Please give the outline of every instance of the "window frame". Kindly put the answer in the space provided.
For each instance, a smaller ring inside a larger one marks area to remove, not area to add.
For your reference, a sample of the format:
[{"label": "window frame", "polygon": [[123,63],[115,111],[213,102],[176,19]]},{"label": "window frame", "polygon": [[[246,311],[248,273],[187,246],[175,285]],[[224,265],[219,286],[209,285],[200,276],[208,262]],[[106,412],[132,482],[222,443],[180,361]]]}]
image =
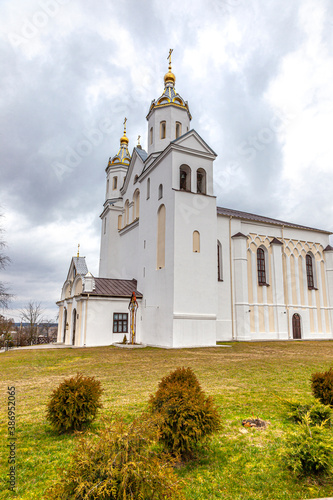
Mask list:
[{"label": "window frame", "polygon": [[175,129],[175,137],[176,139],[180,137],[182,134],[182,123],[177,121],[176,120]]},{"label": "window frame", "polygon": [[[113,312],[113,323],[112,332],[115,333],[128,333],[128,313]],[[121,329],[119,331],[119,325],[121,325]],[[116,316],[122,316],[120,317],[115,318],[117,317]],[[115,328],[116,325],[116,330]]]},{"label": "window frame", "polygon": [[305,264],[306,268],[307,286],[309,290],[317,290],[316,281],[316,277],[315,260],[313,255],[310,252],[306,254]]},{"label": "window frame", "polygon": [[166,121],[164,120],[160,122],[160,139],[162,140],[166,139]]},{"label": "window frame", "polygon": [[222,245],[220,241],[218,239],[217,241],[217,265],[218,281],[221,282],[223,281],[223,266],[222,249]]},{"label": "window frame", "polygon": [[[257,250],[257,273],[258,285],[261,286],[268,286],[267,265],[267,250],[260,246]],[[260,254],[260,259],[259,257]]]}]

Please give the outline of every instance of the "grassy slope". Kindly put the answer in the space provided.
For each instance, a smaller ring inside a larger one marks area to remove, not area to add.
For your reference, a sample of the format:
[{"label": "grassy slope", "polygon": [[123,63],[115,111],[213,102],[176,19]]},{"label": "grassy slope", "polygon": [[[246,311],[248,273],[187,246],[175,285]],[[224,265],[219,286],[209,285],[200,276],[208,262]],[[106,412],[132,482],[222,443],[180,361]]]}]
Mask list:
[{"label": "grassy slope", "polygon": [[[79,371],[99,378],[105,390],[103,398],[104,407],[99,416],[108,417],[111,412],[131,417],[143,410],[149,395],[156,389],[159,379],[177,366],[189,366],[194,369],[204,390],[215,398],[220,408],[224,424],[222,432],[213,439],[210,449],[197,461],[177,472],[186,480],[188,499],[277,500],[298,499],[331,496],[333,492],[333,483],[320,485],[310,481],[299,481],[284,470],[277,455],[282,436],[289,424],[285,421],[279,398],[294,396],[307,401],[310,397],[310,376],[315,371],[328,369],[333,363],[333,342],[313,342],[235,343],[228,348],[222,347],[200,349],[166,350],[150,348],[133,350],[102,348],[14,351],[0,355],[1,392],[0,419],[1,480],[0,485],[0,498],[42,499],[44,491],[66,466],[77,438],[70,436],[56,436],[45,421],[45,408],[49,394],[64,378]],[[7,433],[6,422],[6,385],[15,385],[17,394],[17,487],[16,495],[6,490],[5,476],[7,472],[6,455]],[[253,415],[272,422],[267,431],[245,430],[240,424],[242,419]],[[100,424],[100,417],[95,428]]]}]

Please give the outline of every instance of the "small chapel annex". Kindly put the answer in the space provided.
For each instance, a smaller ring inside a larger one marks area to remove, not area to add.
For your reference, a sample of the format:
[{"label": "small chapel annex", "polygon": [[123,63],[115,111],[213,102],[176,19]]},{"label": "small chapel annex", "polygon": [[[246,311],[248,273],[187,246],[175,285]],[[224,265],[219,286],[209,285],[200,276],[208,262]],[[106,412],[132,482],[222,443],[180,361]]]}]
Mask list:
[{"label": "small chapel annex", "polygon": [[164,78],[164,91],[158,99],[152,101],[147,115],[148,129],[147,152],[138,143],[130,155],[125,127],[118,153],[110,159],[106,168],[106,197],[100,217],[102,222],[99,276],[95,277],[89,272],[85,258],[78,255],[72,258],[67,278],[63,286],[59,306],[58,342],[79,346],[109,345],[122,341],[125,333],[129,339],[129,301],[134,290],[138,301],[136,341],[147,345],[174,348],[202,346],[215,346],[217,341],[229,341],[311,339],[333,339],[333,248],[329,244],[330,232],[217,206],[214,191],[213,163],[217,155],[190,124],[192,119],[188,103],[175,91],[175,76],[171,70],[171,52],[169,69]]}]

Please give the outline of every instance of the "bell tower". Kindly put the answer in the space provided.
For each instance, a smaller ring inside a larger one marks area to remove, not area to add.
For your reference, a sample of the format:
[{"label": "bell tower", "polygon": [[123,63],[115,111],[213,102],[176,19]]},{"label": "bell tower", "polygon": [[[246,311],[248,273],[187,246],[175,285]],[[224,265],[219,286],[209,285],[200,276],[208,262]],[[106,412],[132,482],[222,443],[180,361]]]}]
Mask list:
[{"label": "bell tower", "polygon": [[169,143],[187,132],[190,128],[190,122],[192,118],[190,113],[188,103],[175,91],[175,84],[176,78],[172,70],[171,60],[172,50],[171,48],[168,56],[169,64],[168,71],[164,77],[164,90],[161,96],[156,100],[152,101],[147,117],[148,125],[148,155],[161,152],[167,147]]},{"label": "bell tower", "polygon": [[131,158],[128,148],[129,140],[126,134],[126,124],[127,120],[125,117],[124,124],[124,133],[120,140],[120,147],[116,155],[109,158],[108,164],[106,168],[106,193],[103,211],[100,217],[102,221],[99,276],[106,277],[116,277],[118,261],[118,246],[116,243],[119,237],[118,233],[118,229],[122,215],[123,207],[123,200],[120,191],[127,173]]}]

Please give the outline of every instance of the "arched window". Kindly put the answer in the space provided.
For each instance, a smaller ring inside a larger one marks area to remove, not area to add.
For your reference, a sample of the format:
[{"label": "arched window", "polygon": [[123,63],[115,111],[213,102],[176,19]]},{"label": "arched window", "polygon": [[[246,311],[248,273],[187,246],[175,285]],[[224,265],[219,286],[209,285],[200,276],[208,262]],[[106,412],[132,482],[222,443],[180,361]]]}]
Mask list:
[{"label": "arched window", "polygon": [[176,122],[176,126],[175,133],[176,138],[180,137],[182,133],[182,124],[180,122]]},{"label": "arched window", "polygon": [[161,205],[158,210],[157,217],[157,269],[161,269],[165,267],[165,244],[166,222],[166,210],[164,205]]},{"label": "arched window", "polygon": [[187,191],[191,191],[191,170],[189,166],[187,165],[182,165],[180,168],[180,174],[179,189],[182,190]]},{"label": "arched window", "polygon": [[194,231],[193,234],[193,252],[196,253],[200,253],[200,233],[198,231]]},{"label": "arched window", "polygon": [[257,249],[257,264],[258,280],[258,284],[261,285],[265,285],[267,284],[266,271],[265,254],[265,250],[261,247]]},{"label": "arched window", "polygon": [[151,127],[150,130],[150,144],[153,144],[153,127]]},{"label": "arched window", "polygon": [[117,189],[117,176],[116,176],[114,177],[113,178],[113,190]]},{"label": "arched window", "polygon": [[316,288],[315,283],[315,271],[314,260],[311,254],[309,252],[306,256],[306,267],[307,279],[308,289],[314,289]]},{"label": "arched window", "polygon": [[136,183],[138,179],[138,175],[135,175],[134,180],[133,184],[134,183],[135,184]]},{"label": "arched window", "polygon": [[134,219],[138,219],[139,218],[140,204],[140,193],[138,189],[134,192],[133,199],[134,204],[133,211],[133,217]]},{"label": "arched window", "polygon": [[201,168],[197,170],[197,193],[204,194],[206,194],[206,171],[203,169]]},{"label": "arched window", "polygon": [[122,215],[118,215],[118,230],[121,230],[122,228]]},{"label": "arched window", "polygon": [[166,123],[167,122],[164,121],[160,122],[160,137],[161,139],[165,139],[166,137]]},{"label": "arched window", "polygon": [[148,178],[147,181],[147,201],[150,197],[150,178]]},{"label": "arched window", "polygon": [[106,192],[106,198],[108,198],[109,188],[109,179],[107,179]]},{"label": "arched window", "polygon": [[217,267],[218,281],[223,281],[223,275],[222,256],[222,246],[219,240],[217,240]]},{"label": "arched window", "polygon": [[161,199],[163,196],[163,185],[161,184],[159,185],[158,194],[158,199]]},{"label": "arched window", "polygon": [[124,224],[125,226],[129,224],[129,200],[126,200],[125,205],[124,222]]}]

